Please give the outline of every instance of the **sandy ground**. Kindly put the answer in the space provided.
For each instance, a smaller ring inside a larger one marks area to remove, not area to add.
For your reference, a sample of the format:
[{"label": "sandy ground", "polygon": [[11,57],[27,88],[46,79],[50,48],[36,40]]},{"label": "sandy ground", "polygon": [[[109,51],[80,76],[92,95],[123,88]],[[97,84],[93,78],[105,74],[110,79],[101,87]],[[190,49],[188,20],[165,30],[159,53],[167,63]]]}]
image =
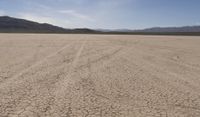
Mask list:
[{"label": "sandy ground", "polygon": [[137,36],[103,35],[46,35],[0,34],[0,117],[200,117],[200,37],[162,36]]}]

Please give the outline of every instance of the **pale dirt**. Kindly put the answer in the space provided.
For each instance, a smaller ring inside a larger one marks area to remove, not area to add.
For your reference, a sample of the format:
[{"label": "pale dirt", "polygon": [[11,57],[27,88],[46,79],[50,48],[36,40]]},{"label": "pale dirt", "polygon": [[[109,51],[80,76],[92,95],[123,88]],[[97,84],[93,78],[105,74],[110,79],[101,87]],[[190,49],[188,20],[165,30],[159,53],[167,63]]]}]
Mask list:
[{"label": "pale dirt", "polygon": [[147,36],[103,35],[68,35],[10,34],[0,34],[0,117],[200,117],[200,37],[162,36]]}]

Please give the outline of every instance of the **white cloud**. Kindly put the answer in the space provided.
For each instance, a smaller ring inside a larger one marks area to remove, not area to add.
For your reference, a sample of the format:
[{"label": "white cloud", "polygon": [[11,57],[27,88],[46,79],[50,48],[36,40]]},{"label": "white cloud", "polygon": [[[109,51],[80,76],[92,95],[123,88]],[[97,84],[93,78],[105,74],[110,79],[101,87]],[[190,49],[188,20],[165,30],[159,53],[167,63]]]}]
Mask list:
[{"label": "white cloud", "polygon": [[79,19],[88,21],[93,22],[94,20],[94,19],[88,16],[77,12],[78,11],[72,10],[59,10],[61,11],[57,11],[60,13],[69,15]]}]

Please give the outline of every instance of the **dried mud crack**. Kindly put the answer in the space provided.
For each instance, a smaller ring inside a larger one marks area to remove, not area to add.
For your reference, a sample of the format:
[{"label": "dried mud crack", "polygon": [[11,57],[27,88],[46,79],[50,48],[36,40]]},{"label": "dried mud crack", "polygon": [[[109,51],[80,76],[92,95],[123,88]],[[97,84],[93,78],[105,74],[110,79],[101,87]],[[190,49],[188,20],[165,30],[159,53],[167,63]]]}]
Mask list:
[{"label": "dried mud crack", "polygon": [[200,117],[200,111],[200,47],[200,37],[162,36],[147,36],[103,35],[56,35],[22,34],[0,34],[0,117]]}]

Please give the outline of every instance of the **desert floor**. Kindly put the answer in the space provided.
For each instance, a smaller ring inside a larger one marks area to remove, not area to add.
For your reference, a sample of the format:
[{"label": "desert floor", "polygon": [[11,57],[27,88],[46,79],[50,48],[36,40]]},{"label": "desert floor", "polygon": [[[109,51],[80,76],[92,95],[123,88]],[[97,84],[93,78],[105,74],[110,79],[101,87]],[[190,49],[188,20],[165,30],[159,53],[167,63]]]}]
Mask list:
[{"label": "desert floor", "polygon": [[200,37],[184,36],[186,37],[176,36],[148,36],[114,35],[75,35],[31,34],[0,34],[0,117],[200,117]]}]

